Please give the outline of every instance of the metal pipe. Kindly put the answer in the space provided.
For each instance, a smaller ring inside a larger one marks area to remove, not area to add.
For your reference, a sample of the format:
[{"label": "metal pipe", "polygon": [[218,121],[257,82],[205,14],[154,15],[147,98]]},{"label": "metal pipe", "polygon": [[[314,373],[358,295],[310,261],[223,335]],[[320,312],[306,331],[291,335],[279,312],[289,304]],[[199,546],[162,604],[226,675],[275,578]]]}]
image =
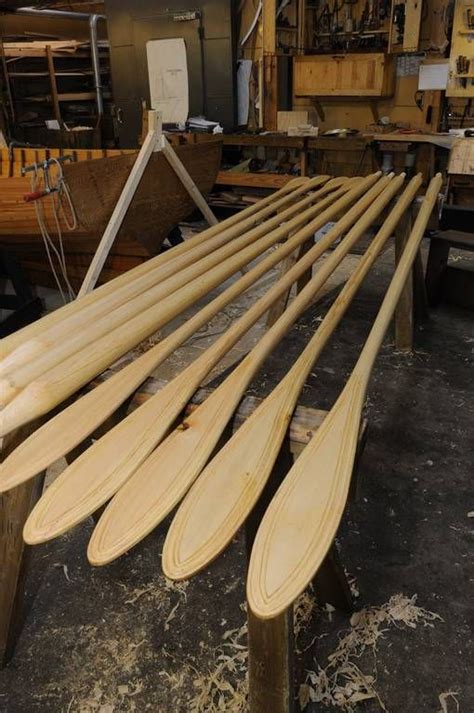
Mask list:
[{"label": "metal pipe", "polygon": [[104,113],[103,93],[101,81],[100,62],[98,44],[97,27],[99,20],[106,18],[102,15],[96,14],[91,14],[89,20],[89,26],[91,49],[92,64],[96,97],[97,112],[99,119]]},{"label": "metal pipe", "polygon": [[103,115],[104,111],[103,94],[101,81],[99,51],[98,48],[97,25],[100,20],[106,20],[105,15],[84,13],[69,11],[55,10],[49,9],[41,10],[33,8],[19,8],[14,10],[14,14],[39,17],[46,17],[58,19],[77,20],[85,21],[89,23],[89,32],[91,48],[92,65],[96,98],[96,105],[99,118]]}]

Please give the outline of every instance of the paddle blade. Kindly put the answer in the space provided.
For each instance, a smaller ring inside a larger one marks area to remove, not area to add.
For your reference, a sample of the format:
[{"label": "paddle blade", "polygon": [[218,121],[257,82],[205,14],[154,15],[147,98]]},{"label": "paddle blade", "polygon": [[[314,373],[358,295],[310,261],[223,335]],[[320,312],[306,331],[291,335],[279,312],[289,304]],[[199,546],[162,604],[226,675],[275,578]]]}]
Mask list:
[{"label": "paddle blade", "polygon": [[230,378],[193,412],[151,455],[119,491],[105,510],[94,531],[89,544],[88,557],[91,564],[98,566],[109,563],[138,543],[162,521],[182,498],[206,464],[239,401],[239,395],[235,393],[235,379]]},{"label": "paddle blade", "polygon": [[174,380],[99,440],[68,467],[50,486],[36,505],[25,524],[24,539],[29,544],[38,544],[54,538],[64,533],[92,514],[102,505],[107,502],[141,464],[166,434],[190,396],[184,393],[182,401],[178,396]]},{"label": "paddle blade", "polygon": [[334,539],[347,499],[356,450],[365,389],[359,378],[351,378],[336,403],[311,441],[290,471],[271,503],[259,527],[252,551],[247,582],[247,599],[252,611],[260,618],[273,618],[287,609],[309,584],[323,561]]},{"label": "paddle blade", "polygon": [[163,571],[168,578],[177,580],[189,578],[205,567],[225,549],[256,503],[271,472],[287,430],[295,404],[296,395],[288,391],[288,385],[284,380],[244,423],[207,466],[189,492],[179,509],[168,532],[163,551],[162,563]]},{"label": "paddle blade", "polygon": [[0,465],[0,492],[4,492],[26,481],[41,472],[56,460],[66,455],[82,442],[109,418],[146,378],[145,364],[142,357],[101,384],[80,398],[47,422],[24,441]]}]

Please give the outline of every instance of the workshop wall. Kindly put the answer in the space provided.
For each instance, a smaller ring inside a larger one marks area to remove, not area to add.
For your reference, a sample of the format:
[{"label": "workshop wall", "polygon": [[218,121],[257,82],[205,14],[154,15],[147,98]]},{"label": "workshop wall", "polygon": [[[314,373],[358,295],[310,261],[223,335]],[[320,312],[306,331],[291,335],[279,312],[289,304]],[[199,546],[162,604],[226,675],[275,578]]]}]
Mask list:
[{"label": "workshop wall", "polygon": [[[392,123],[397,123],[411,128],[425,130],[437,130],[440,117],[441,92],[426,92],[417,94],[418,82],[418,66],[420,59],[425,58],[425,61],[438,61],[443,58],[448,44],[446,33],[447,17],[449,13],[449,2],[445,0],[424,0],[421,24],[420,46],[418,54],[400,54],[397,62],[395,88],[393,96],[379,99],[357,98],[300,97],[293,95],[293,109],[314,109],[315,105],[324,118],[319,118],[318,122],[321,130],[350,127],[361,130],[370,130],[377,117],[387,116]],[[262,51],[262,29],[261,22],[244,47],[238,47],[242,57],[258,60]],[[251,0],[244,0],[241,4],[240,27],[240,42],[248,30],[255,16],[256,4]],[[297,50],[294,39],[291,47],[290,33],[278,33],[279,52],[296,54]],[[296,2],[292,2],[283,12],[284,23],[293,26],[297,23]],[[450,105],[454,111],[462,112],[465,102],[452,99]],[[280,47],[289,38],[288,49]],[[310,30],[307,27],[306,47]]]}]

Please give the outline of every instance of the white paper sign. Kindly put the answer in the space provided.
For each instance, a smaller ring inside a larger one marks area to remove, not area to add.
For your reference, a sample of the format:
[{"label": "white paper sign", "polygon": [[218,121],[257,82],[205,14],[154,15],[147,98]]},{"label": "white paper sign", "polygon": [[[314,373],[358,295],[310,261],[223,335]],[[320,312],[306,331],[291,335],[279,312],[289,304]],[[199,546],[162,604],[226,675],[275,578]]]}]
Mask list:
[{"label": "white paper sign", "polygon": [[425,90],[445,90],[447,87],[449,67],[449,62],[444,63],[428,64],[420,64],[419,81],[418,88],[420,91]]},{"label": "white paper sign", "polygon": [[163,123],[183,123],[187,120],[189,111],[189,93],[187,60],[185,43],[183,38],[152,40],[147,42],[147,55],[150,91],[151,108],[163,112]]}]

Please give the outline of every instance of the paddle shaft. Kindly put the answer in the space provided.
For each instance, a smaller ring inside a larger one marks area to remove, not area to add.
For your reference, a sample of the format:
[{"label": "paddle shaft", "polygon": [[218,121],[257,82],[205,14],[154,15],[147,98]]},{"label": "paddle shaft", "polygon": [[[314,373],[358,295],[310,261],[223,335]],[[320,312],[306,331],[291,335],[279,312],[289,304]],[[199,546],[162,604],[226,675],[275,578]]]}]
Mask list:
[{"label": "paddle shaft", "polygon": [[[80,456],[50,487],[33,511],[25,527],[24,538],[31,544],[51,539],[78,523],[111,497],[140,465],[164,436],[201,381],[230,348],[271,305],[273,301],[308,269],[308,261],[317,259],[334,240],[362,214],[390,182],[390,176],[379,180],[366,194],[302,259],[212,346],[197,360],[163,389],[130,415]],[[311,299],[310,289],[320,288],[324,281],[316,275],[269,331],[283,336],[291,322],[285,319],[283,327],[282,320],[290,311],[293,322]],[[234,381],[230,376],[225,383],[232,383],[225,399],[225,410],[229,411],[229,404],[235,402]],[[368,177],[367,184],[373,183],[376,177]],[[330,269],[322,265],[327,275]],[[210,438],[216,437],[214,428]],[[241,369],[237,375],[242,380]],[[212,400],[217,391],[206,402]]]},{"label": "paddle shaft", "polygon": [[[42,363],[53,365],[89,342],[110,331],[143,309],[142,300],[151,303],[174,291],[187,282],[233,254],[249,243],[281,225],[284,221],[294,218],[296,228],[305,223],[306,216],[297,215],[317,198],[324,196],[344,181],[330,181],[329,187],[311,194],[304,199],[300,199],[302,188],[276,202],[276,206],[267,207],[259,216],[263,217],[285,203],[299,199],[296,203],[262,224],[243,232],[241,226],[234,227],[198,244],[195,248],[149,270],[145,274],[117,289],[99,301],[86,306],[78,312],[44,330],[41,334],[23,343],[0,362],[0,375],[7,375],[13,371],[20,381],[26,383],[34,377],[27,372],[30,367],[33,373],[42,373]],[[321,182],[319,178],[308,182],[304,189],[310,189]],[[26,371],[23,377],[17,373],[20,366]],[[312,216],[310,209],[306,215]]]},{"label": "paddle shaft", "polygon": [[[28,339],[41,334],[53,324],[57,324],[88,305],[98,302],[124,285],[131,283],[158,266],[164,265],[182,254],[192,250],[200,245],[203,241],[213,237],[220,232],[237,226],[240,232],[252,227],[256,223],[275,209],[275,202],[282,197],[287,197],[291,201],[293,192],[305,191],[309,179],[294,179],[283,188],[217,225],[209,228],[172,249],[153,258],[117,277],[113,280],[97,288],[93,292],[70,303],[1,340],[0,345],[0,354],[2,359]],[[329,178],[322,176],[322,183]]]},{"label": "paddle shaft", "polygon": [[[85,350],[78,352],[64,362],[42,375],[38,382],[31,382],[2,412],[2,432],[6,432],[48,411],[70,395],[107,367],[111,363],[155,330],[162,314],[161,305],[148,309],[125,326],[96,341]],[[247,314],[249,321],[255,314],[255,321],[302,275],[335,239],[326,236],[291,270],[271,289],[275,290],[266,294]],[[375,174],[364,179],[320,215],[299,231],[299,237],[308,239],[329,220],[347,207],[369,187],[378,180],[379,174]],[[356,218],[360,211],[358,202],[337,224],[342,226],[341,232]],[[385,177],[379,181],[380,191],[389,179]]]},{"label": "paddle shaft", "polygon": [[[249,288],[264,274],[297,249],[307,239],[305,234],[297,233],[261,261],[242,277],[161,342],[137,358],[118,373],[78,400],[30,436],[19,448],[26,458],[31,443],[36,464],[41,464],[37,471],[28,470],[25,477],[22,465],[15,461],[18,449],[0,467],[0,489],[13,487],[4,472],[12,467],[15,485],[34,475],[55,460],[61,457],[81,442],[115,411],[120,405],[150,374],[154,369],[188,338],[234,299]],[[225,264],[212,271],[211,276],[215,284],[219,284],[242,265],[246,264],[260,253],[259,245],[252,245],[245,248],[234,259],[234,264],[232,268]],[[15,400],[15,408],[5,408],[0,419],[0,437],[22,424],[22,409]],[[181,291],[190,296],[191,301],[203,295],[199,285],[193,283]],[[62,396],[55,390],[52,400],[41,400],[41,412],[48,412]],[[160,305],[160,314],[163,319],[166,312],[166,304],[164,300]],[[31,403],[30,417],[34,418],[39,413]],[[40,458],[45,447],[48,461]]]},{"label": "paddle shaft", "polygon": [[[110,522],[120,515],[129,536],[122,533],[122,540],[115,546],[113,557],[117,556],[135,544],[153,529],[173,508],[205,464],[246,388],[257,372],[265,358],[311,301],[322,285],[361,235],[400,188],[404,177],[400,176],[385,188],[374,204],[365,206],[366,210],[338,247],[326,260],[313,278],[261,340],[232,373],[190,417],[163,442],[131,477],[115,497],[106,510],[96,535],[91,542],[91,560],[93,564],[102,564],[111,559],[108,555],[103,561],[95,553]],[[142,510],[136,510],[137,499],[133,497],[134,493],[145,493]],[[134,504],[133,517],[127,510],[129,501]],[[375,198],[373,189],[366,197],[371,200]]]},{"label": "paddle shaft", "polygon": [[410,236],[399,262],[378,314],[354,370],[359,374],[365,374],[367,383],[377,355],[410,272],[430,217],[436,204],[442,185],[442,175],[438,173],[431,181],[411,231]]},{"label": "paddle shaft", "polygon": [[[369,377],[377,354],[409,274],[441,186],[441,177],[439,173],[431,182],[403,253],[364,347],[348,382],[317,432],[287,475],[267,510],[258,530],[250,561],[247,588],[248,601],[253,613],[262,618],[271,618],[284,611],[305,588],[321,564],[335,536],[347,499],[356,450],[359,427]],[[304,530],[298,525],[300,521],[307,523]]]},{"label": "paddle shaft", "polygon": [[[302,211],[302,209],[330,191],[323,188],[257,228],[224,245],[200,260],[171,275],[163,282],[153,285],[124,304],[116,306],[110,304],[111,312],[95,319],[89,324],[92,317],[87,310],[50,330],[48,335],[36,341],[36,349],[27,349],[31,342],[25,344],[22,362],[29,360],[21,366],[13,363],[19,350],[10,355],[10,368],[0,381],[0,401],[5,405],[16,393],[30,382],[84,347],[125,324],[148,308],[160,303],[168,298],[179,303],[177,292],[184,285],[191,285],[201,276],[205,276],[204,284],[200,284],[199,294],[191,298],[191,302],[205,293],[207,281],[211,289],[218,284],[216,267],[227,261],[233,266],[233,257],[248,245],[258,246],[250,260],[305,224],[345,191],[344,186],[326,198]],[[227,276],[233,273],[233,268]]]},{"label": "paddle shaft", "polygon": [[[36,431],[13,452],[0,466],[0,491],[8,490],[40,472],[49,465],[69,452],[104,422],[170,354],[227,305],[248,289],[262,276],[295,250],[307,239],[297,233],[267,256],[242,277],[162,341],[137,358],[109,379],[76,401]],[[13,430],[13,422],[4,423],[4,429]],[[246,260],[250,260],[252,247],[248,246]]]}]

